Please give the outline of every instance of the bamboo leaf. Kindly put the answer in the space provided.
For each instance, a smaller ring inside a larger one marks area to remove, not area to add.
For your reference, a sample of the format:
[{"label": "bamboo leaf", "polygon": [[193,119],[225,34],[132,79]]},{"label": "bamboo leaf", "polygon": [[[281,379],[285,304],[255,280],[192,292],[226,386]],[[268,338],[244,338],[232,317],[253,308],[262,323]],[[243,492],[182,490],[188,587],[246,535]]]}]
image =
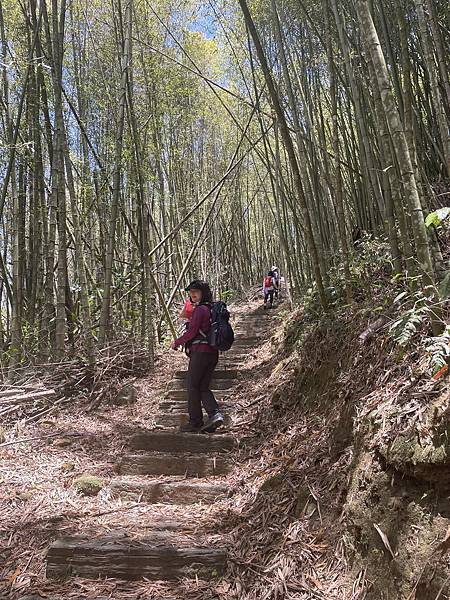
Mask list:
[{"label": "bamboo leaf", "polygon": [[394,560],[395,556],[392,549],[388,538],[386,534],[382,531],[378,525],[374,523],[374,527],[380,536],[383,543],[387,551],[388,551]]}]

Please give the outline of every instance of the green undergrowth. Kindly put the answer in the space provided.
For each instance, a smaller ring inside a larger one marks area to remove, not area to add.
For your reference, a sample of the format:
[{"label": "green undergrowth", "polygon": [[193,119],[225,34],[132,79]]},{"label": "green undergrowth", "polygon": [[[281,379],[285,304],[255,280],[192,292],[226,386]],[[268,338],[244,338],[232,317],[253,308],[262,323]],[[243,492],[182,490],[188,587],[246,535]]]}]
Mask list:
[{"label": "green undergrowth", "polygon": [[[400,321],[426,303],[417,301],[418,289],[408,281],[392,276],[381,242],[366,242],[353,266],[353,301],[347,304],[339,271],[332,276],[332,306],[326,314],[320,309],[314,291],[309,292],[295,311],[283,311],[283,326],[273,340],[274,357],[265,376],[273,390],[260,404],[254,425],[256,433],[250,448],[252,472],[249,494],[243,511],[245,538],[236,552],[243,563],[251,554],[272,583],[257,577],[257,569],[246,573],[247,598],[271,597],[295,598],[302,580],[310,583],[314,598],[395,599],[433,600],[450,597],[449,563],[443,542],[450,525],[450,410],[448,376],[442,367],[448,363],[448,345],[442,343],[449,329],[445,327],[439,341],[432,334],[433,311],[422,311],[408,335],[399,335]],[[440,305],[442,322],[448,323],[448,304],[443,300]],[[284,596],[277,596],[277,589],[285,589]],[[276,569],[284,563],[282,574]]]}]

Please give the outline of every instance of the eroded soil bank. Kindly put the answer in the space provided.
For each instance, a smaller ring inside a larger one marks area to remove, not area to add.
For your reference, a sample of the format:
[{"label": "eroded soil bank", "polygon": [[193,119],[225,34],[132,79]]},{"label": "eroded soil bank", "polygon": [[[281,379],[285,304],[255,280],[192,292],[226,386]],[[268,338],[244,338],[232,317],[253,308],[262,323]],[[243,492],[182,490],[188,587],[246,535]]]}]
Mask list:
[{"label": "eroded soil bank", "polygon": [[242,585],[238,597],[249,599],[270,598],[364,598],[368,600],[431,600],[450,597],[450,563],[447,555],[450,519],[450,452],[449,441],[450,411],[448,382],[431,378],[425,354],[413,346],[409,351],[398,347],[386,326],[374,333],[366,328],[377,319],[370,302],[343,308],[318,323],[312,313],[301,309],[295,314],[286,314],[255,386],[253,393],[255,399],[242,419],[249,431],[246,489],[242,496],[242,508],[235,527],[237,576]]}]

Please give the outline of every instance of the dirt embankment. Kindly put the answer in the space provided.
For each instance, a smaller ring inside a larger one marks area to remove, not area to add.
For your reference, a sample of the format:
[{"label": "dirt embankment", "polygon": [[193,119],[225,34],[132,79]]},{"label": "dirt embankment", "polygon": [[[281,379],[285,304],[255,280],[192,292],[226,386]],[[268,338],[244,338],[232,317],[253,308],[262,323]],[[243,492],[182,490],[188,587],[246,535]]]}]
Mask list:
[{"label": "dirt embankment", "polygon": [[385,327],[360,339],[368,324],[376,318],[367,306],[356,309],[344,309],[318,324],[301,312],[291,316],[273,344],[271,356],[254,385],[268,389],[242,416],[252,434],[247,447],[247,480],[240,513],[235,522],[237,576],[243,599],[286,598],[432,600],[450,598],[449,538],[450,534],[450,415],[448,382],[432,380],[421,351],[400,352]]}]

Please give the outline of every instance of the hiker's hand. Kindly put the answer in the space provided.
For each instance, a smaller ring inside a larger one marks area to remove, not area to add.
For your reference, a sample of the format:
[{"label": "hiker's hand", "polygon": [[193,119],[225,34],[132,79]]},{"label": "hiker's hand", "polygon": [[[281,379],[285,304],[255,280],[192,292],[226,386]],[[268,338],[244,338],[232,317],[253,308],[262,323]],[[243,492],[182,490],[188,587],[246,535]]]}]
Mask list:
[{"label": "hiker's hand", "polygon": [[179,348],[178,347],[174,341],[171,346],[171,349],[175,351]]}]

